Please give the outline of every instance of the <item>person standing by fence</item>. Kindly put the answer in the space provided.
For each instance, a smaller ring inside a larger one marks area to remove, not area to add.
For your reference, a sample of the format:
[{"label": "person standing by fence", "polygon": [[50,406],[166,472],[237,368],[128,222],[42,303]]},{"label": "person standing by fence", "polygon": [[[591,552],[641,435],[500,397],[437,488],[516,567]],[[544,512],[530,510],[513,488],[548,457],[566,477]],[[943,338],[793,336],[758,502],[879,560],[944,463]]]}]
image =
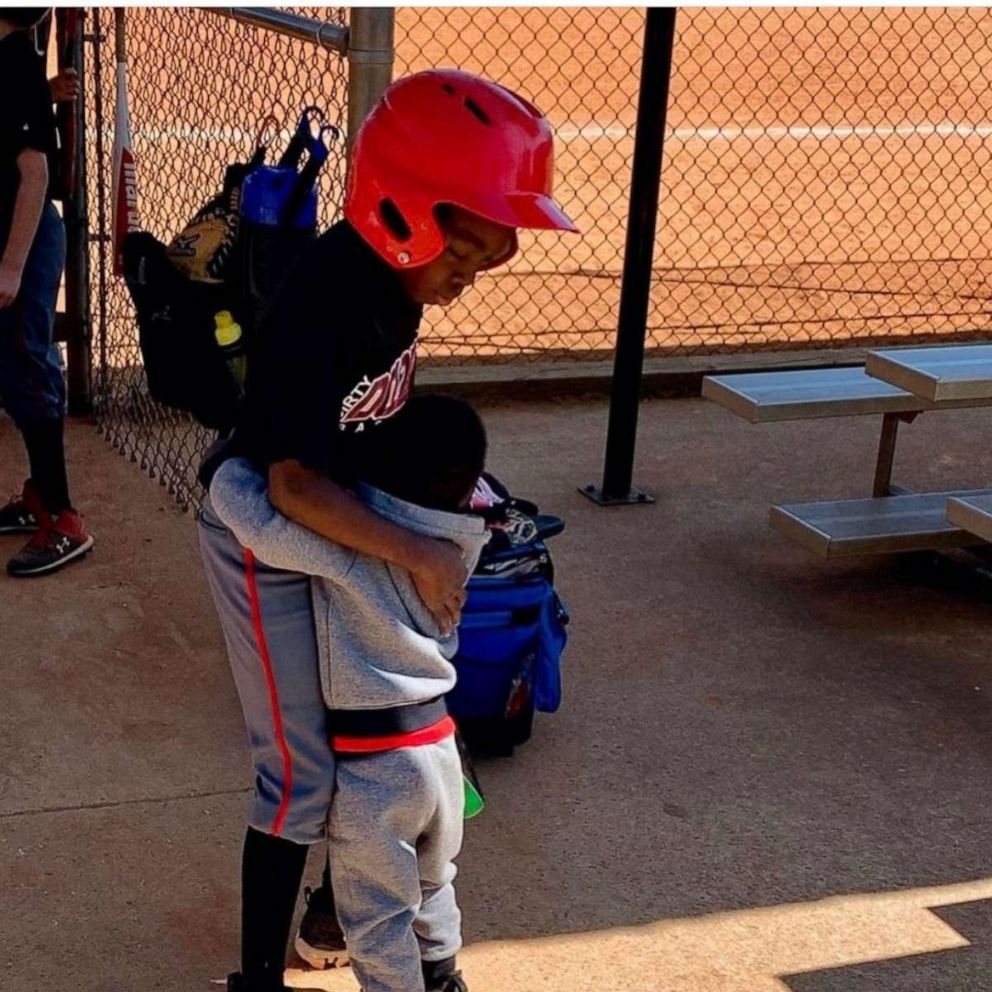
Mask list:
[{"label": "person standing by fence", "polygon": [[56,301],[65,260],[65,231],[49,194],[56,150],[55,121],[45,67],[27,33],[49,14],[49,8],[0,8],[0,395],[25,443],[31,472],[20,493],[0,509],[0,533],[33,533],[31,540],[6,564],[9,575],[21,577],[48,574],[85,554],[94,544],[70,500],[64,448],[65,379],[53,345]]},{"label": "person standing by fence", "polygon": [[[424,304],[447,305],[473,284],[478,273],[508,261],[517,250],[516,228],[576,229],[551,198],[554,141],[540,111],[501,86],[459,71],[429,71],[393,83],[366,121],[353,144],[344,220],[317,239],[295,266],[248,355],[247,409],[225,454],[247,457],[268,482],[269,500],[283,515],[336,543],[404,567],[444,634],[456,627],[464,597],[465,567],[455,546],[415,533],[369,510],[350,490],[376,455],[377,428],[401,411],[413,384],[418,329]],[[243,992],[280,992],[289,932],[309,847],[326,839],[335,773],[327,714],[321,691],[310,576],[268,568],[233,537],[206,499],[200,517],[200,549],[224,634],[249,734],[256,783],[242,861],[242,969],[229,978],[229,989]],[[300,934],[305,944],[330,963],[345,957],[329,884],[311,897]],[[440,965],[425,948],[423,974],[406,976],[407,987],[452,992],[464,987],[457,974],[432,972]],[[308,943],[319,932],[323,946]]]}]

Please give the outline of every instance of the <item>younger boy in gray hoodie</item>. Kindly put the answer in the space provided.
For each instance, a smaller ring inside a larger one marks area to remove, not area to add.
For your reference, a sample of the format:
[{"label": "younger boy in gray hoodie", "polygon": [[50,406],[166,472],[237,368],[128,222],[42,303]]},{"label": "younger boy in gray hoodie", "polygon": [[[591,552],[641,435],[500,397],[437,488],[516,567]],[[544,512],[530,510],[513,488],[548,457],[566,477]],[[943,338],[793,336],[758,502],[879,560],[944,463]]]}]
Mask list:
[{"label": "younger boy in gray hoodie", "polygon": [[[455,858],[461,848],[465,789],[453,725],[442,699],[457,680],[450,660],[457,649],[457,633],[443,639],[433,617],[418,597],[410,575],[394,565],[335,544],[282,516],[269,503],[266,482],[245,459],[230,459],[216,471],[209,493],[214,512],[245,547],[269,566],[310,574],[323,688],[336,762],[335,787],[329,822],[329,851],[338,911],[354,970],[365,992],[466,992],[454,959],[461,945],[461,919],[454,892]],[[414,398],[384,431],[387,441],[368,484],[358,486],[358,495],[374,510],[411,529],[458,544],[470,574],[488,537],[482,518],[465,512],[485,462],[485,431],[474,409],[458,400],[434,396]]]}]

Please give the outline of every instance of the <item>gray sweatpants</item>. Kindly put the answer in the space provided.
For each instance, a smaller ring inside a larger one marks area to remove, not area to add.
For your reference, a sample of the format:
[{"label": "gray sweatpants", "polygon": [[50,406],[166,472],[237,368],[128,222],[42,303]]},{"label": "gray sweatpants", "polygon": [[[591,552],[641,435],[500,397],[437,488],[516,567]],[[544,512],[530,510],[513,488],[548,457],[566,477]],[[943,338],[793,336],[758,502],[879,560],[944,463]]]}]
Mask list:
[{"label": "gray sweatpants", "polygon": [[453,737],[437,743],[367,755],[338,755],[335,788],[329,819],[330,858],[339,918],[344,930],[354,971],[364,992],[424,992],[421,961],[437,962],[455,955],[461,946],[461,918],[453,886],[456,870],[453,860],[460,851],[463,833],[464,785],[457,746]]},{"label": "gray sweatpants", "polygon": [[207,497],[198,520],[202,560],[221,623],[248,734],[255,784],[248,819],[252,828],[302,844],[314,844],[324,839],[335,775],[326,710],[320,686],[318,654],[309,576],[270,568],[244,549],[216,516]]}]

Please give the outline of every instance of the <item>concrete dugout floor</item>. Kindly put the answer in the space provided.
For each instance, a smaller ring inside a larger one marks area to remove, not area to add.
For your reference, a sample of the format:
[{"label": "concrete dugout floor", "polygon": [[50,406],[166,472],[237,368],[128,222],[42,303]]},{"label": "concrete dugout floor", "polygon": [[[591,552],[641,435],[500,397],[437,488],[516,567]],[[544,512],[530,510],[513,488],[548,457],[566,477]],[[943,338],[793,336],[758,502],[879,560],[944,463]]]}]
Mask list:
[{"label": "concrete dugout floor", "polygon": [[[770,502],[868,493],[879,424],[869,419],[752,426],[699,399],[645,403],[635,482],[659,495],[656,506],[601,511],[576,493],[576,485],[599,480],[607,408],[600,401],[487,407],[492,467],[514,490],[567,517],[568,531],[554,542],[561,591],[574,615],[562,712],[539,719],[534,740],[513,758],[481,765],[489,810],[468,826],[459,884],[468,944],[463,963],[473,992],[782,992],[952,992],[992,986],[992,759],[992,638],[990,588],[884,558],[825,564],[771,532],[765,523]],[[86,562],[45,580],[0,582],[0,989],[86,992],[206,991],[236,963],[239,847],[249,778],[240,714],[196,551],[194,521],[85,423],[75,423],[68,437],[74,495],[98,541]],[[927,414],[903,431],[895,479],[923,490],[988,483],[989,410]],[[5,419],[0,422],[0,485],[15,489],[23,472],[18,439]],[[291,973],[300,987],[355,989],[352,975],[315,976]],[[5,537],[0,554],[13,553],[21,538]]]}]

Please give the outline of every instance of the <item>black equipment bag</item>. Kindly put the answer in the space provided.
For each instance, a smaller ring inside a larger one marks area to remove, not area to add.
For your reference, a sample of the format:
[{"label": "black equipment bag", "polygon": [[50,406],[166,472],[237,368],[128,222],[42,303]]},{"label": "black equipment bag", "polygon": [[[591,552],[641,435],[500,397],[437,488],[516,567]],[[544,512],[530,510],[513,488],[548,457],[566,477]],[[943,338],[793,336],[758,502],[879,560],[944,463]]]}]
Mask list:
[{"label": "black equipment bag", "polygon": [[168,256],[166,246],[148,232],[133,232],[126,236],[123,247],[125,278],[136,308],[140,344],[149,393],[154,399],[170,407],[188,412],[205,427],[226,433],[234,426],[242,393],[214,338],[214,313],[226,308],[223,287],[192,281],[176,268]]}]

